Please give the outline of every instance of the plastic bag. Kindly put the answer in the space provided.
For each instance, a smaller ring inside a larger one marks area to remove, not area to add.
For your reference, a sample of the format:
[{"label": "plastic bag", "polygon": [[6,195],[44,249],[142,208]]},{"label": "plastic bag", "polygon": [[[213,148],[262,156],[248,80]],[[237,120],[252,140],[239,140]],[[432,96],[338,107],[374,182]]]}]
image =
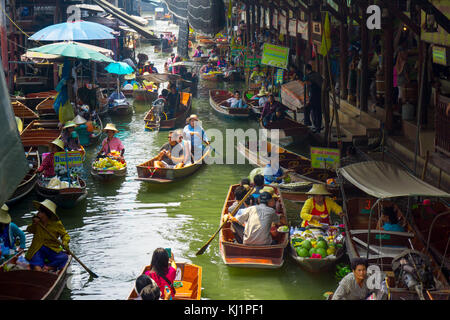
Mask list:
[{"label": "plastic bag", "polygon": [[65,123],[75,118],[74,110],[73,109],[72,105],[68,99],[65,104],[60,107],[59,112],[59,122],[64,124]]},{"label": "plastic bag", "polygon": [[52,189],[60,189],[60,186],[61,182],[57,176],[56,176],[52,178],[49,182],[47,186],[47,188]]}]

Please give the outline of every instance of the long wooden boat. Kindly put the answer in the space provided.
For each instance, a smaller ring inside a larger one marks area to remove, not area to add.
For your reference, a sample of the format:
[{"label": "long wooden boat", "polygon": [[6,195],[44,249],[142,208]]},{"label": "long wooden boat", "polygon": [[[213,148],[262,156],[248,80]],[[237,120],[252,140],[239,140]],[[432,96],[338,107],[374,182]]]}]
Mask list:
[{"label": "long wooden boat", "polygon": [[[368,257],[369,264],[375,264],[379,266],[387,276],[389,291],[391,299],[418,299],[417,294],[396,281],[396,276],[393,271],[392,264],[393,259],[407,250],[413,250],[421,252],[427,256],[431,264],[431,268],[435,282],[440,284],[427,291],[436,299],[450,299],[450,287],[448,282],[436,261],[430,253],[426,251],[425,246],[418,235],[409,223],[406,223],[405,232],[399,232],[379,230],[376,229],[377,219],[379,215],[378,208],[375,208],[374,213],[369,222],[369,211],[377,199],[369,197],[366,198],[355,198],[347,200],[347,210],[344,216],[345,231],[347,236],[345,240],[346,242],[347,253],[350,259],[358,257]],[[366,250],[369,243],[369,251]],[[370,225],[370,235],[368,230]],[[381,205],[388,205],[385,203]]]},{"label": "long wooden boat", "polygon": [[11,197],[5,202],[7,205],[11,205],[18,201],[24,197],[28,194],[34,189],[37,179],[37,171],[40,165],[40,159],[38,151],[31,151],[27,153],[27,159],[29,164],[31,164],[30,170],[27,173],[19,185],[16,189]]},{"label": "long wooden boat", "polygon": [[87,194],[86,184],[84,180],[77,176],[79,187],[72,186],[68,188],[60,189],[55,189],[47,188],[44,182],[39,178],[36,185],[36,191],[38,195],[46,199],[49,199],[56,203],[59,206],[65,208],[71,208],[77,205],[81,201],[86,198]]},{"label": "long wooden boat", "polygon": [[216,82],[222,81],[223,77],[223,73],[221,72],[217,72],[215,73],[202,73],[201,72],[200,77],[203,81],[207,81]]},{"label": "long wooden boat", "polygon": [[123,102],[113,106],[109,106],[109,113],[113,115],[120,116],[124,116],[132,114],[133,110],[131,105],[126,99],[122,99],[124,100]]},{"label": "long wooden boat", "polygon": [[[178,281],[182,283],[182,286],[175,289],[176,291],[175,295],[173,300],[201,300],[202,280],[202,267],[193,264],[177,262],[177,275],[174,281]],[[134,286],[128,297],[128,300],[135,300],[138,296]],[[146,266],[141,274],[151,270],[151,266]]]},{"label": "long wooden boat", "polygon": [[138,178],[135,180],[151,183],[161,184],[175,182],[183,179],[193,174],[198,170],[204,165],[204,161],[209,157],[211,150],[208,146],[204,151],[203,156],[195,162],[189,165],[185,166],[181,168],[174,169],[168,168],[158,168],[154,167],[154,163],[156,160],[156,156],[150,160],[139,165],[137,167]]},{"label": "long wooden boat", "polygon": [[422,204],[418,204],[416,208],[412,210],[412,221],[411,225],[417,236],[427,247],[428,239],[430,239],[429,248],[430,252],[435,258],[439,265],[443,265],[449,273],[450,269],[450,248],[447,248],[447,252],[445,251],[450,235],[450,207],[442,202],[433,202],[430,208],[432,212],[428,212],[427,208]]},{"label": "long wooden boat", "polygon": [[36,110],[40,117],[41,118],[57,118],[57,115],[53,105],[55,101],[55,98],[50,96],[44,100],[36,106]]},{"label": "long wooden boat", "polygon": [[26,106],[26,105],[19,101],[12,101],[11,103],[15,116],[19,117],[24,123],[24,124],[28,124],[30,122],[39,118],[39,115],[35,112]]},{"label": "long wooden boat", "polygon": [[97,114],[94,119],[94,121],[96,129],[94,129],[94,132],[90,138],[90,143],[86,146],[90,146],[96,143],[99,139],[103,131],[103,123],[99,115]]},{"label": "long wooden boat", "polygon": [[192,105],[192,93],[180,92],[180,110],[176,113],[174,118],[168,119],[166,114],[164,112],[164,118],[160,120],[158,125],[157,120],[153,113],[153,108],[148,111],[144,118],[145,126],[145,131],[152,131],[158,127],[162,131],[171,130],[184,125],[186,119],[189,115],[191,111]]},{"label": "long wooden boat", "polygon": [[117,178],[125,177],[127,173],[127,166],[119,170],[103,169],[95,168],[92,164],[91,169],[91,175],[96,178],[104,181],[108,181]]},{"label": "long wooden boat", "polygon": [[[68,268],[72,260],[72,256],[69,255],[67,262],[63,269],[62,268],[58,274],[47,272],[28,270],[18,270],[4,271],[3,267],[0,270],[0,300],[58,300],[65,286],[68,275]],[[8,263],[16,264],[18,255]]]},{"label": "long wooden boat", "polygon": [[197,62],[203,63],[207,63],[208,59],[209,61],[209,56],[204,56],[200,57],[194,57],[193,56],[192,61]]},{"label": "long wooden boat", "polygon": [[308,137],[309,133],[309,128],[306,126],[294,120],[289,118],[285,118],[285,119],[270,123],[268,123],[265,127],[261,118],[260,121],[260,126],[265,129],[270,130],[276,129],[280,130],[280,138],[287,137],[291,137],[295,140],[304,140]]},{"label": "long wooden boat", "polygon": [[223,116],[227,118],[238,119],[248,119],[250,115],[250,108],[231,108],[228,102],[222,102],[224,101],[232,97],[233,97],[233,93],[225,90],[209,90],[210,100],[210,104],[213,109],[217,112]]},{"label": "long wooden boat", "polygon": [[25,148],[34,147],[38,147],[42,146],[47,147],[54,140],[60,136],[61,131],[58,127],[58,120],[34,120],[20,133],[21,141]]},{"label": "long wooden boat", "polygon": [[[219,235],[219,247],[222,259],[226,265],[235,267],[248,268],[280,268],[284,262],[284,251],[287,246],[289,241],[289,237],[288,233],[282,233],[278,243],[274,245],[258,246],[250,246],[234,242],[234,234],[231,229],[231,225],[228,221],[220,232]],[[220,219],[221,223],[224,215],[228,213],[228,208],[234,203],[235,199],[234,191],[240,185],[232,185],[229,189],[228,194],[223,207]],[[281,201],[281,216],[284,216],[286,220],[286,210],[284,205],[282,196],[278,188],[272,186],[275,190],[276,194],[280,196],[279,201]]]},{"label": "long wooden boat", "polygon": [[150,91],[146,89],[139,89],[133,91],[133,99],[134,97],[135,101],[139,101],[143,102],[150,103],[157,99],[158,97],[158,93],[153,91]]}]

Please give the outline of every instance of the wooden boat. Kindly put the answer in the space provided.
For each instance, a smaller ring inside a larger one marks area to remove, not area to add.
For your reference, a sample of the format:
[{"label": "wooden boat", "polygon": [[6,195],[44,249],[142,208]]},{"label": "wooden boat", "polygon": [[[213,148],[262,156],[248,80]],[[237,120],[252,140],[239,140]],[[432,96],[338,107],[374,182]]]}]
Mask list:
[{"label": "wooden boat", "polygon": [[31,151],[27,153],[27,157],[28,163],[32,166],[23,179],[10,198],[5,202],[7,205],[11,205],[24,197],[28,194],[34,189],[37,179],[37,171],[40,165],[40,159],[38,151]]},{"label": "wooden boat", "polygon": [[[284,262],[284,251],[288,244],[289,240],[289,233],[281,233],[279,241],[276,245],[256,246],[249,246],[233,242],[234,240],[234,235],[231,229],[231,224],[228,222],[222,229],[219,234],[219,247],[222,259],[226,265],[235,267],[248,268],[280,268]],[[223,207],[220,222],[222,222],[222,217],[228,213],[228,209],[235,201],[234,190],[240,185],[232,185],[229,189],[228,194]],[[286,210],[283,201],[283,199],[278,188],[274,187],[276,193],[280,196],[279,201],[281,201],[282,211],[281,215],[286,218]]]},{"label": "wooden boat", "polygon": [[30,122],[39,118],[39,115],[24,104],[19,101],[12,101],[11,103],[15,116],[19,117],[24,123],[24,124],[28,124]]},{"label": "wooden boat", "polygon": [[36,110],[40,117],[41,118],[57,118],[57,115],[53,105],[56,99],[52,97],[48,97],[36,106]]},{"label": "wooden boat", "polygon": [[200,78],[204,81],[208,81],[217,82],[221,81],[223,78],[223,72],[216,72],[212,73],[202,73],[200,74]]},{"label": "wooden boat", "polygon": [[193,56],[192,61],[197,62],[203,63],[207,63],[208,59],[209,61],[209,56],[204,56],[200,57],[194,57]]},{"label": "wooden boat", "polygon": [[126,165],[123,169],[115,170],[105,169],[107,170],[95,168],[92,164],[91,169],[91,174],[92,176],[101,180],[106,181],[116,178],[118,178],[126,176],[127,172],[127,167]]},{"label": "wooden boat", "polygon": [[328,271],[334,268],[338,260],[345,254],[345,250],[342,248],[338,249],[336,255],[330,256],[325,257],[327,258],[317,259],[305,258],[298,256],[298,255],[292,243],[290,243],[290,255],[293,260],[303,269],[309,272],[314,273],[318,273]]},{"label": "wooden boat", "polygon": [[140,101],[148,103],[154,102],[153,101],[158,98],[158,92],[148,91],[150,90],[144,89],[133,90],[133,97],[135,100],[136,101]]},{"label": "wooden boat", "polygon": [[54,140],[60,136],[61,131],[58,127],[58,120],[33,120],[21,133],[20,137],[23,144],[25,148],[34,147],[38,147],[42,146],[47,147]]},{"label": "wooden boat", "polygon": [[261,118],[260,121],[260,126],[265,129],[270,130],[276,129],[280,130],[280,138],[289,137],[299,140],[303,140],[307,138],[309,134],[309,128],[306,126],[294,120],[289,118],[285,118],[285,119],[270,123],[268,123],[265,127]]},{"label": "wooden boat", "polygon": [[20,102],[32,110],[35,110],[37,105],[49,97],[56,97],[58,91],[52,90],[51,91],[32,93],[27,94],[25,97],[19,96],[15,96],[11,97],[11,101],[18,101]]},{"label": "wooden boat", "polygon": [[191,164],[183,167],[175,169],[167,168],[158,168],[154,167],[155,157],[150,160],[137,166],[138,179],[137,177],[136,180],[142,181],[150,183],[154,183],[158,184],[175,182],[183,179],[195,173],[200,167],[204,165],[204,161],[209,157],[211,150],[208,146],[204,151],[202,158]]},{"label": "wooden boat", "polygon": [[233,93],[223,90],[209,90],[210,100],[210,104],[213,109],[220,114],[225,117],[235,119],[248,119],[250,112],[250,108],[230,108],[228,102],[222,102],[224,101],[232,97],[233,97]]},{"label": "wooden boat", "polygon": [[[450,236],[450,208],[442,202],[434,202],[431,206],[432,212],[427,212],[426,207],[422,204],[418,204],[416,208],[412,210],[412,221],[411,225],[417,235],[426,247],[430,236],[429,251],[433,255],[439,265],[443,264],[449,273],[450,269],[450,251],[448,247],[446,252],[445,250]],[[446,255],[444,256],[445,251]]]},{"label": "wooden boat", "polygon": [[[399,276],[399,270],[394,273],[393,261],[403,254],[410,253],[405,257],[410,260],[410,255],[423,255],[430,262],[429,271],[434,283],[430,285],[426,275],[421,276],[424,282],[422,295],[426,298],[428,293],[435,299],[450,299],[450,287],[447,279],[441,271],[440,267],[410,223],[401,212],[397,213],[403,218],[404,232],[388,231],[376,229],[380,210],[384,207],[393,205],[396,198],[408,195],[420,196],[424,195],[449,196],[444,192],[439,190],[416,178],[397,166],[380,161],[370,161],[347,166],[338,170],[338,174],[366,192],[366,196],[349,199],[345,197],[344,208],[345,213],[344,218],[345,232],[347,236],[345,240],[346,247],[349,258],[362,257],[368,258],[369,264],[376,264],[386,274],[390,299],[419,299],[418,291],[409,290]],[[384,197],[377,200],[380,189]],[[392,176],[396,177],[397,184],[392,184]],[[360,179],[364,176],[365,180]]]},{"label": "wooden boat", "polygon": [[56,203],[59,206],[65,208],[71,208],[75,206],[87,196],[86,184],[84,180],[78,177],[77,179],[79,187],[72,186],[68,188],[60,189],[53,189],[47,188],[43,180],[39,179],[37,180],[36,189],[37,194],[45,199],[49,199]]},{"label": "wooden boat", "polygon": [[113,115],[120,116],[124,116],[132,114],[133,110],[132,107],[129,102],[125,99],[120,99],[122,100],[117,100],[121,102],[113,106],[110,105],[109,108],[109,113]]},{"label": "wooden boat", "polygon": [[122,89],[122,93],[123,93],[125,97],[130,98],[134,97],[133,96],[133,91],[135,90],[131,89]]},{"label": "wooden boat", "polygon": [[153,108],[148,111],[144,118],[145,126],[145,131],[152,131],[158,128],[162,131],[174,129],[181,126],[185,124],[185,121],[191,111],[192,103],[192,94],[183,92],[180,92],[180,110],[176,113],[174,118],[168,120],[165,112],[164,114],[164,118],[157,123],[157,119],[153,113]]},{"label": "wooden boat", "polygon": [[243,93],[243,98],[245,103],[252,109],[253,113],[254,113],[259,116],[261,115],[263,107],[260,107],[259,104],[258,100],[251,100],[249,96],[253,97],[255,95],[260,91],[255,89],[253,90],[248,90]]},{"label": "wooden boat", "polygon": [[[68,268],[72,260],[72,256],[69,255],[67,263],[62,270],[58,274],[47,272],[28,270],[18,270],[4,271],[3,267],[0,270],[0,300],[58,300],[65,286],[68,275]],[[9,263],[16,264],[18,256],[17,254]]]},{"label": "wooden boat", "polygon": [[[176,289],[176,293],[173,300],[201,300],[202,280],[202,267],[193,264],[187,263],[183,263],[177,262],[177,275],[174,281],[178,281],[182,282],[182,286]],[[138,296],[134,287],[128,297],[128,300],[135,300]],[[146,266],[141,274],[151,270],[151,266]]]}]

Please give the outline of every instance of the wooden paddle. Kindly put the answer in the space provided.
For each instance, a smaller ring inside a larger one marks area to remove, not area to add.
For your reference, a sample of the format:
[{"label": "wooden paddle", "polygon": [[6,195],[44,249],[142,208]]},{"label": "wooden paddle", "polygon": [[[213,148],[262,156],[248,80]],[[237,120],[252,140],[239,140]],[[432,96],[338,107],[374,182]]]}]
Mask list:
[{"label": "wooden paddle", "polygon": [[[212,241],[224,226],[228,221],[224,221],[219,228],[214,234],[208,241],[196,254],[198,257],[198,255],[202,255],[206,250]],[[253,186],[241,201],[240,201],[236,207],[230,214],[232,216],[234,216],[236,213],[238,211],[245,201],[252,193],[254,189],[254,187]]]},{"label": "wooden paddle", "polygon": [[80,265],[89,273],[91,277],[96,278],[98,278],[98,275],[97,275],[81,262],[78,257],[76,257],[72,251],[67,247],[65,247],[63,243],[57,238],[52,234],[50,232],[39,220],[38,223],[48,234],[64,248]]}]

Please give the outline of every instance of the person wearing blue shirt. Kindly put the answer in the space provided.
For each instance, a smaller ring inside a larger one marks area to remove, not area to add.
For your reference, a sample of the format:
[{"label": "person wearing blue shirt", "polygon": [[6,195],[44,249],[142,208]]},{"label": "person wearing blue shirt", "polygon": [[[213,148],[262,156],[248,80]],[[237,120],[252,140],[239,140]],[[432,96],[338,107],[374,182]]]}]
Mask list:
[{"label": "person wearing blue shirt", "polygon": [[207,145],[211,144],[210,143],[207,136],[200,123],[197,115],[193,114],[186,120],[187,124],[183,130],[183,138],[187,141],[191,141],[191,151],[194,157],[194,161],[198,161],[203,155],[204,148],[203,141]]},{"label": "person wearing blue shirt", "polygon": [[252,194],[254,204],[255,203],[257,203],[260,195],[261,190],[264,188],[264,176],[258,174],[253,178],[254,186],[254,191]]},{"label": "person wearing blue shirt", "polygon": [[399,222],[398,216],[396,211],[395,211],[393,206],[388,206],[390,207],[384,207],[382,210],[382,215],[379,220],[378,222],[377,229],[382,230],[388,231],[405,232],[405,229]]},{"label": "person wearing blue shirt", "polygon": [[116,91],[113,91],[108,100],[108,102],[110,105],[116,100],[126,99],[125,95],[120,91],[114,90]]},{"label": "person wearing blue shirt", "polygon": [[20,249],[18,249],[22,251],[26,248],[25,239],[25,235],[23,231],[19,229],[17,225],[11,222],[11,217],[8,212],[9,210],[8,206],[5,203],[0,209],[0,244],[1,242],[0,251],[1,249],[0,257],[9,258],[11,249],[15,252],[16,247],[15,244],[18,237],[20,240]]}]

